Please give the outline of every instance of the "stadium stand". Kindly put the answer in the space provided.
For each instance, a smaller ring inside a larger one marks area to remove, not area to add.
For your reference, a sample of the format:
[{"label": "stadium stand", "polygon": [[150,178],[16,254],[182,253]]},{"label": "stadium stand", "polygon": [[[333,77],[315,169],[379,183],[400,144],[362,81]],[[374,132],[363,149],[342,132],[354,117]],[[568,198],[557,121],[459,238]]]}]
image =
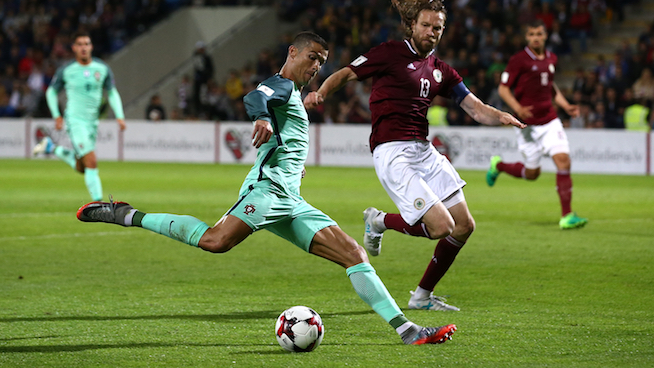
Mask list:
[{"label": "stadium stand", "polygon": [[[560,56],[560,85],[570,100],[582,104],[584,115],[572,121],[561,111],[566,126],[592,128],[622,128],[624,109],[639,100],[647,107],[653,106],[651,70],[654,66],[654,0],[541,0],[448,1],[448,30],[437,50],[439,57],[457,69],[473,92],[498,108],[504,108],[496,92],[500,74],[510,56],[524,46],[521,25],[533,19],[542,19],[549,27],[549,49]],[[400,39],[403,34],[399,18],[387,0],[354,1],[264,0],[241,1],[155,0],[147,2],[93,1],[12,0],[3,2],[0,8],[0,117],[28,116],[48,117],[42,96],[57,67],[70,58],[69,36],[78,29],[89,30],[94,41],[94,54],[106,60],[155,24],[182,7],[212,6],[273,5],[282,21],[297,22],[299,29],[316,31],[330,43],[330,57],[320,74],[304,93],[317,87],[324,78],[373,46],[390,39]],[[292,35],[288,33],[269,47],[258,52],[258,57],[233,70],[230,77],[217,76],[201,90],[202,107],[198,112],[186,108],[192,90],[181,75],[176,83],[175,101],[165,106],[172,120],[246,120],[241,98],[259,82],[279,69]],[[312,121],[319,123],[369,123],[368,97],[371,88],[369,83],[350,83],[318,110],[310,112]],[[445,100],[438,100],[433,103],[438,107],[449,125],[477,125],[468,116]]]}]

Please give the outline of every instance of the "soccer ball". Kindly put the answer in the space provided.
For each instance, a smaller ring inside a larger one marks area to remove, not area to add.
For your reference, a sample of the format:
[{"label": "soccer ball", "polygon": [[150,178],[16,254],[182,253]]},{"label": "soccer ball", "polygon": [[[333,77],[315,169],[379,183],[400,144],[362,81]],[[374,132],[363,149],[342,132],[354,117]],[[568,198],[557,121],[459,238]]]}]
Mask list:
[{"label": "soccer ball", "polygon": [[285,349],[292,352],[310,352],[319,346],[324,336],[324,326],[320,317],[317,312],[310,308],[305,306],[294,306],[281,313],[276,322],[275,330],[278,343]]}]

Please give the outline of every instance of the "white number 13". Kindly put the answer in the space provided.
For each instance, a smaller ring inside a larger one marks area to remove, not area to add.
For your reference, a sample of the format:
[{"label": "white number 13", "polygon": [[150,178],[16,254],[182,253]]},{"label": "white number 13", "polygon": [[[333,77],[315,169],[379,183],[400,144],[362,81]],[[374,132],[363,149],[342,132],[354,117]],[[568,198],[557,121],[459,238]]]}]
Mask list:
[{"label": "white number 13", "polygon": [[420,91],[419,96],[425,98],[427,98],[429,95],[430,85],[430,81],[429,80],[425,78],[421,78],[420,81]]}]

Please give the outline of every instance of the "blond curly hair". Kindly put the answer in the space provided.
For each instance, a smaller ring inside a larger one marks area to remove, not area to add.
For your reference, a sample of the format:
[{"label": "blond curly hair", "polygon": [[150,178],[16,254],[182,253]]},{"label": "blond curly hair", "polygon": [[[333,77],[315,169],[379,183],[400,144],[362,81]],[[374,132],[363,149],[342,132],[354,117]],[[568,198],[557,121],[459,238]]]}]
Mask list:
[{"label": "blond curly hair", "polygon": [[446,15],[447,13],[444,5],[441,0],[391,0],[392,5],[397,9],[401,17],[403,25],[405,29],[405,34],[408,38],[412,36],[412,26],[415,21],[417,21],[419,15],[422,10],[429,10],[439,12],[441,12]]}]

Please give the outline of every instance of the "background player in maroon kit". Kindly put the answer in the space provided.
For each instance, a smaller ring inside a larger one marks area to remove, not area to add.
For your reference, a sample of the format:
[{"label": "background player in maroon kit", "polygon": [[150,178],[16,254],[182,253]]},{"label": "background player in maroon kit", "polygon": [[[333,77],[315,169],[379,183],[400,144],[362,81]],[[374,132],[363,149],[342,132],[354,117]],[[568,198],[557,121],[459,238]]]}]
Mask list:
[{"label": "background player in maroon kit", "polygon": [[471,116],[479,122],[488,125],[510,124],[519,127],[525,126],[511,115],[483,103],[467,89],[458,73],[436,57],[433,52],[445,29],[446,12],[441,0],[409,0],[393,3],[400,13],[407,32],[407,38],[402,41],[390,41],[375,47],[326,79],[318,91],[309,93],[303,102],[310,109],[323,102],[324,98],[350,81],[373,78],[370,102],[372,125],[370,144],[376,171],[382,185],[398,208],[400,214],[387,214],[372,207],[364,211],[365,230],[364,245],[371,255],[379,255],[383,231],[390,229],[411,235],[440,240],[435,249],[434,255],[409,303],[410,309],[453,310],[459,309],[446,304],[432,293],[435,286],[449,268],[456,256],[475,228],[475,224],[466,204],[462,189],[465,184],[448,160],[427,141],[428,125],[426,114],[431,101],[438,95],[453,99]]},{"label": "background player in maroon kit", "polygon": [[581,228],[589,221],[578,216],[571,210],[572,182],[570,174],[571,163],[567,136],[552,104],[552,96],[554,96],[554,102],[573,117],[579,114],[578,106],[569,104],[553,80],[558,57],[544,48],[547,35],[544,25],[540,20],[526,26],[527,46],[521,51],[512,56],[503,74],[499,88],[499,95],[513,110],[520,119],[529,126],[525,129],[516,131],[519,149],[526,162],[504,163],[498,155],[491,158],[491,166],[486,175],[488,185],[493,186],[500,173],[504,172],[515,177],[533,181],[540,176],[540,159],[544,156],[551,156],[557,169],[556,181],[557,191],[560,198],[562,216],[558,225],[563,229]]}]

